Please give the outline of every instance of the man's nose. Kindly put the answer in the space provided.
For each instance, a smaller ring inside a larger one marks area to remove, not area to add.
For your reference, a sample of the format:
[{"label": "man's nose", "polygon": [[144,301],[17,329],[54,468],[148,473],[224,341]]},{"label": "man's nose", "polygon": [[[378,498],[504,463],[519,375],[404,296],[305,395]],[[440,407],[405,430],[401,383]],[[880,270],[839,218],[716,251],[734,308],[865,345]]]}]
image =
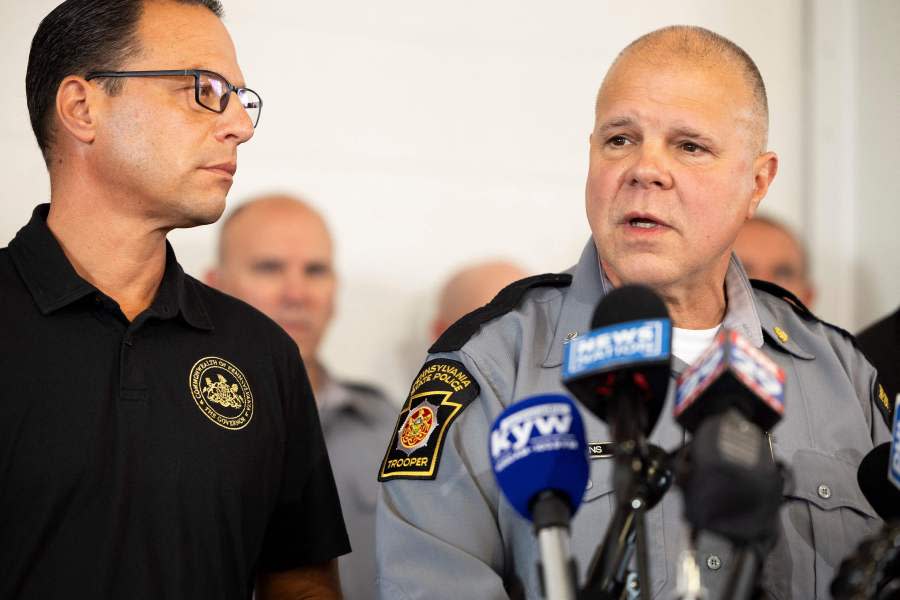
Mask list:
[{"label": "man's nose", "polygon": [[225,110],[220,116],[220,126],[217,132],[217,137],[222,141],[230,141],[238,145],[247,141],[253,136],[255,131],[252,120],[246,109],[242,105],[238,97],[236,92],[229,92],[233,95],[230,99]]},{"label": "man's nose", "polygon": [[305,304],[309,298],[309,287],[303,274],[291,273],[286,276],[282,290],[283,299],[287,302],[293,304]]},{"label": "man's nose", "polygon": [[644,142],[639,147],[634,155],[635,161],[628,174],[629,183],[633,186],[648,189],[655,187],[668,190],[672,185],[672,179],[669,167],[669,158],[666,152],[665,144],[661,142]]}]

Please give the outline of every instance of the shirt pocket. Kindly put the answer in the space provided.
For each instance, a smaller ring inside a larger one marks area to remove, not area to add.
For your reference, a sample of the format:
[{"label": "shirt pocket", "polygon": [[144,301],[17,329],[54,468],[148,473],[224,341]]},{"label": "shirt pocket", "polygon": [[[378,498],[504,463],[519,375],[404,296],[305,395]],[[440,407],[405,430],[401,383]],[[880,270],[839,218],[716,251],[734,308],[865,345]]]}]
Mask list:
[{"label": "shirt pocket", "polygon": [[[578,558],[578,565],[581,576],[578,584],[584,584],[587,571],[596,551],[602,544],[616,508],[616,497],[613,486],[612,477],[615,460],[611,458],[595,458],[590,461],[590,478],[572,529],[574,553]],[[668,570],[665,549],[665,534],[663,522],[663,501],[659,503],[645,515],[652,584],[651,597],[660,596],[668,578]],[[629,569],[636,572],[637,566],[634,558]]]},{"label": "shirt pocket", "polygon": [[[814,589],[816,597],[828,597],[830,583],[842,561],[854,551],[862,539],[875,533],[882,523],[859,489],[856,476],[857,466],[816,450],[798,449],[791,462],[793,486],[785,492],[786,504],[782,509],[784,541],[779,541],[776,552],[780,549],[784,557],[770,557],[766,567],[792,569],[792,573],[772,573],[772,583],[793,581],[794,591],[808,594]],[[786,590],[779,590],[780,597]]]}]

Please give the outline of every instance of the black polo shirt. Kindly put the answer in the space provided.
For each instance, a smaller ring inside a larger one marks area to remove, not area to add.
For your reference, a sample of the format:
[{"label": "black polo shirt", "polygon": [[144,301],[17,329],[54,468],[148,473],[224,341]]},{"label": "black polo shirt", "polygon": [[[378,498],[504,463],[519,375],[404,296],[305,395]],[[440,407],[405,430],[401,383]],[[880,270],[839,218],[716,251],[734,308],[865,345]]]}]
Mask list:
[{"label": "black polo shirt", "polygon": [[249,598],[256,570],[280,570],[327,561],[350,550],[311,390],[295,344],[277,325],[256,310],[185,275],[169,246],[164,277],[152,306],[129,323],[116,303],[77,275],[45,223],[49,205],[41,205],[0,257],[0,598],[232,599]]}]

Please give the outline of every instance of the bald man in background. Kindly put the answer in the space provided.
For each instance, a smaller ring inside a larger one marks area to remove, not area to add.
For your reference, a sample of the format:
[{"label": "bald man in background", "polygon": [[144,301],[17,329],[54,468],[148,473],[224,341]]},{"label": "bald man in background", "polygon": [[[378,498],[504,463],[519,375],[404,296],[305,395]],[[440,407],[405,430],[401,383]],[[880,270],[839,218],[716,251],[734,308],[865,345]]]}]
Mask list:
[{"label": "bald man in background", "polygon": [[809,262],[806,250],[793,231],[784,224],[770,217],[758,215],[745,223],[741,229],[735,244],[734,249],[750,278],[773,282],[793,293],[806,307],[811,307],[815,298],[815,290],[809,275]]},{"label": "bald man in background", "polygon": [[499,291],[511,283],[527,276],[525,270],[515,263],[504,260],[493,260],[475,264],[462,268],[451,275],[441,288],[437,310],[431,325],[432,341],[436,339],[452,324],[467,314],[491,301]]},{"label": "bald man in background", "polygon": [[331,376],[317,355],[334,312],[337,278],[335,273],[333,243],[324,219],[308,204],[291,196],[273,195],[250,200],[237,208],[223,221],[218,248],[218,264],[206,274],[207,283],[256,307],[280,325],[298,344],[313,389],[353,551],[339,560],[342,587],[346,600],[361,600],[373,597],[374,576],[374,512],[377,490],[373,473],[395,422],[395,410],[380,391],[370,386],[337,380]]}]

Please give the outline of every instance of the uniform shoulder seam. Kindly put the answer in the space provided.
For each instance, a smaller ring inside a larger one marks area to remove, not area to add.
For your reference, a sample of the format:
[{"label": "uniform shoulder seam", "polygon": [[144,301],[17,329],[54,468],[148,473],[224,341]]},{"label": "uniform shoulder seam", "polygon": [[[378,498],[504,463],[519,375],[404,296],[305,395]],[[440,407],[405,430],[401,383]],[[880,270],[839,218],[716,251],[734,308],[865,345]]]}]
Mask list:
[{"label": "uniform shoulder seam", "polygon": [[[855,335],[848,331],[832,323],[826,321],[818,317],[811,311],[791,292],[773,283],[761,280],[751,279],[750,282],[753,288],[761,290],[787,303],[799,316],[805,320],[818,323],[838,333],[852,344],[854,348],[867,362],[871,362],[859,343]],[[893,409],[877,376],[874,385],[872,401],[889,429],[892,429],[893,421]]]},{"label": "uniform shoulder seam", "polygon": [[790,306],[795,313],[805,320],[819,323],[839,333],[850,340],[853,345],[857,350],[861,350],[856,338],[853,334],[837,325],[824,320],[817,316],[807,307],[803,303],[799,298],[791,292],[771,282],[754,279],[750,279],[751,286],[755,289],[763,291],[781,300]]},{"label": "uniform shoulder seam", "polygon": [[471,312],[460,319],[448,328],[427,351],[432,354],[436,353],[458,351],[478,332],[483,325],[513,310],[518,307],[526,293],[533,288],[546,287],[567,287],[571,285],[572,275],[567,273],[549,273],[533,276],[514,282],[501,290],[490,303]]}]

